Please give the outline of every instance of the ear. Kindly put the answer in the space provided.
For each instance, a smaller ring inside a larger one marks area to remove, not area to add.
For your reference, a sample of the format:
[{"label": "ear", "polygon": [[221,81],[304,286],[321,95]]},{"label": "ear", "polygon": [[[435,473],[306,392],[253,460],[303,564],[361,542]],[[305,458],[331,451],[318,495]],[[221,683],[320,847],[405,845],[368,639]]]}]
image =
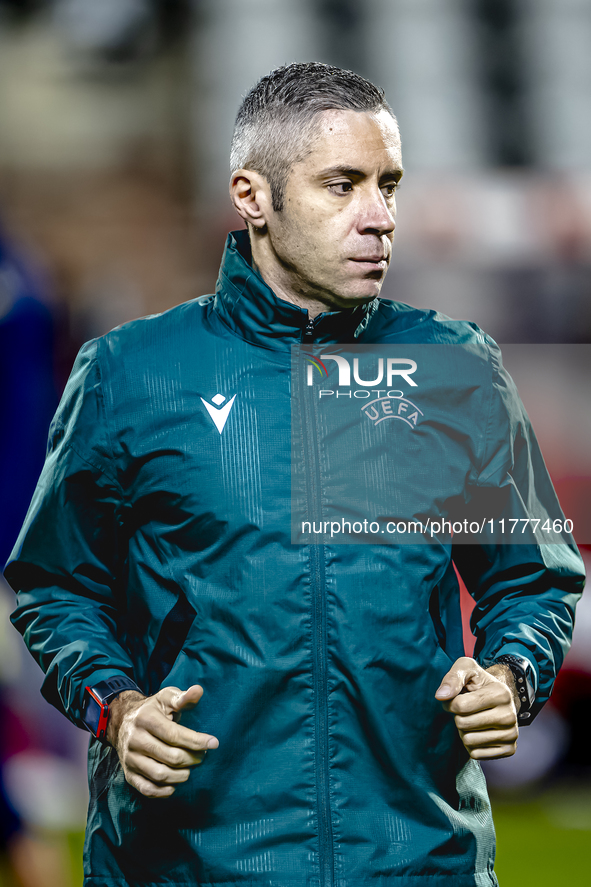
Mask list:
[{"label": "ear", "polygon": [[266,227],[269,214],[272,212],[269,186],[265,178],[259,174],[250,170],[240,169],[233,173],[230,183],[230,194],[234,207],[242,218],[249,224],[259,229]]}]

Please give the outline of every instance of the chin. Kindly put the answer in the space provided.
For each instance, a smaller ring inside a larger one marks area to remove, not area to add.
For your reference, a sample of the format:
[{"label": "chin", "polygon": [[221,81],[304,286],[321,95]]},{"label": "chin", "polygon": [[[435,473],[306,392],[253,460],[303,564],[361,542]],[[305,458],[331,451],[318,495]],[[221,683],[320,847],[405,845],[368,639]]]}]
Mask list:
[{"label": "chin", "polygon": [[330,301],[334,304],[335,308],[351,308],[369,302],[379,296],[382,286],[383,280],[376,280],[366,279],[353,281],[349,280],[345,282],[339,292],[333,289],[333,295]]},{"label": "chin", "polygon": [[363,294],[356,293],[356,294],[341,295],[339,298],[338,307],[336,302],[334,306],[341,309],[348,308],[353,308],[371,301],[379,295],[379,291]]},{"label": "chin", "polygon": [[361,303],[370,301],[379,296],[382,286],[382,280],[378,281],[365,281],[364,285],[354,289],[345,297],[348,302],[356,302]]}]

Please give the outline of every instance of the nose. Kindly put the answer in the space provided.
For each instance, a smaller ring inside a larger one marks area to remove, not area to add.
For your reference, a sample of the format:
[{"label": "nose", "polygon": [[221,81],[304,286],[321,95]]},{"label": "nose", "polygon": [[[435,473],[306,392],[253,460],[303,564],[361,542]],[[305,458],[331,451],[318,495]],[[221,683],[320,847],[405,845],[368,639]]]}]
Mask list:
[{"label": "nose", "polygon": [[395,219],[396,209],[394,197],[388,201],[378,186],[369,188],[363,202],[359,219],[359,229],[361,233],[374,233],[379,236],[392,234],[395,229]]}]

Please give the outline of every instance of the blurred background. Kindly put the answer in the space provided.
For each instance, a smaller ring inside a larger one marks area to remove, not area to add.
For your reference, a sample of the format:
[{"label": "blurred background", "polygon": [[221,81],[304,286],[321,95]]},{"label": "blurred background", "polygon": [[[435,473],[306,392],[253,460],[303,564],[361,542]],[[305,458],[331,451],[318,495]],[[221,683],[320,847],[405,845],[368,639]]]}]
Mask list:
[{"label": "blurred background", "polygon": [[[260,76],[279,64],[316,59],[352,69],[382,85],[400,121],[406,174],[400,193],[395,252],[383,296],[479,322],[498,342],[557,346],[513,350],[507,359],[533,420],[567,518],[589,513],[591,432],[589,344],[591,340],[591,0],[148,0],[0,0],[0,561],[8,559],[43,461],[47,428],[79,345],[116,325],[213,290],[226,232],[240,226],[227,197],[229,140],[239,99]],[[39,693],[41,674],[8,622],[14,593],[0,584],[0,887],[77,887],[82,883],[81,854],[86,802],[85,763],[87,737],[44,703]],[[503,887],[587,883],[591,832],[591,771],[588,752],[591,687],[591,605],[582,601],[574,642],[551,703],[521,736],[516,757],[487,766],[498,834],[498,874]],[[466,625],[467,652],[473,642]]]}]

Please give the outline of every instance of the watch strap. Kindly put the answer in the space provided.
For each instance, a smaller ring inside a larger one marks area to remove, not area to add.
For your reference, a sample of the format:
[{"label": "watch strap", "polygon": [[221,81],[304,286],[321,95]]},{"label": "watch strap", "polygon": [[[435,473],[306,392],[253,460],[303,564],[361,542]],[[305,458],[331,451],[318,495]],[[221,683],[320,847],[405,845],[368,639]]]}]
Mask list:
[{"label": "watch strap", "polygon": [[103,703],[108,703],[119,694],[127,690],[134,690],[141,693],[142,692],[136,683],[126,675],[117,675],[113,677],[102,681],[91,687],[96,696],[100,698]]},{"label": "watch strap", "polygon": [[520,702],[520,709],[518,715],[518,723],[524,725],[528,723],[531,718],[531,709],[535,700],[535,693],[533,684],[532,667],[530,662],[526,658],[517,656],[512,654],[505,654],[495,658],[492,664],[503,664],[510,668],[514,678],[515,686]]}]

